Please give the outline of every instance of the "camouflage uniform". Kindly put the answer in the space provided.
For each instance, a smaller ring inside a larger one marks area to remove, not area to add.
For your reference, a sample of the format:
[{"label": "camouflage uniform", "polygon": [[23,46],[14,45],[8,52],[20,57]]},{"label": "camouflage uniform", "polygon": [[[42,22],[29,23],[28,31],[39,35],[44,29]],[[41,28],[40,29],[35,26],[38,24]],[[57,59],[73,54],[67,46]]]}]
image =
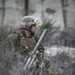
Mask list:
[{"label": "camouflage uniform", "polygon": [[36,40],[35,36],[30,36],[32,37],[27,38],[24,36],[23,35],[19,30],[18,32],[16,32],[8,36],[6,40],[6,49],[7,51],[11,51],[14,52],[14,51],[18,52],[23,55],[28,54],[28,52],[31,52],[35,46],[37,41]]},{"label": "camouflage uniform", "polygon": [[[34,34],[36,33],[33,31],[31,31],[31,27],[34,26],[38,25],[40,22],[41,21],[37,18],[35,18],[31,16],[26,16],[22,18],[19,29],[18,31],[8,36],[7,40],[7,44],[5,45],[7,45],[6,50],[7,50],[11,51],[9,50],[16,51],[20,51],[20,53],[25,54],[25,53],[28,54],[28,52],[32,51],[35,45],[36,45],[37,39]],[[29,38],[27,38],[25,37],[25,33],[24,31],[24,35],[22,31],[22,30],[26,30],[30,31],[31,35]],[[41,46],[39,46],[43,48],[42,49],[44,48]]]},{"label": "camouflage uniform", "polygon": [[[20,67],[20,72],[24,72],[22,70],[27,59],[28,59],[29,55],[34,48],[36,44],[38,39],[37,38],[35,35],[31,35],[30,37],[25,37],[22,32],[23,29],[31,30],[30,29],[31,26],[36,24],[37,23],[33,22],[33,18],[29,17],[30,18],[25,17],[27,18],[23,17],[25,18],[21,21],[25,21],[26,22],[22,22],[21,25],[21,26],[18,31],[14,32],[14,33],[9,35],[6,40],[5,47],[6,54],[5,52],[5,54],[9,55],[9,56],[11,59],[11,61],[13,57],[14,63],[15,65],[13,65],[11,63],[11,70],[12,68],[14,72],[14,68],[12,67],[15,66],[14,67],[17,66],[17,70],[19,65],[21,68]],[[38,49],[39,51],[41,46],[42,50],[44,50],[42,46],[41,45]],[[10,62],[10,59],[9,60]]]}]

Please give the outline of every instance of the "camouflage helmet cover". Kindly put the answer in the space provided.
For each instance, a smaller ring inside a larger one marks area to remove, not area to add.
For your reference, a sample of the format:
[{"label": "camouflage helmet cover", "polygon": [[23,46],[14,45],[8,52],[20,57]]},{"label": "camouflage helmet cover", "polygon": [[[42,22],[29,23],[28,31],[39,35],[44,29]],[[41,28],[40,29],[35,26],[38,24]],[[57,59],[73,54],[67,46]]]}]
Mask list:
[{"label": "camouflage helmet cover", "polygon": [[39,18],[36,18],[32,16],[24,16],[21,21],[20,25],[20,29],[24,29],[22,28],[26,29],[30,29],[32,27],[30,26],[37,25],[42,22],[41,21]]}]

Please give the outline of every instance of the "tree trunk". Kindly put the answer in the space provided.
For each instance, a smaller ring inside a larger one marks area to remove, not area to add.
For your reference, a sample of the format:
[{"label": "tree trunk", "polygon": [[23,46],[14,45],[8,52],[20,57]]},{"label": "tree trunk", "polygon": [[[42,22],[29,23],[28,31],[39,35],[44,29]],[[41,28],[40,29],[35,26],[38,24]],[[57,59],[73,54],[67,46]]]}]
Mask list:
[{"label": "tree trunk", "polygon": [[67,1],[68,3],[68,0],[61,0],[62,10],[64,23],[64,27],[67,27],[67,10],[64,8],[68,5]]},{"label": "tree trunk", "polygon": [[4,21],[5,13],[5,0],[2,0],[2,10],[3,8],[2,15],[2,27],[4,25]]},{"label": "tree trunk", "polygon": [[23,15],[28,15],[28,12],[29,0],[24,0],[24,3],[25,7],[24,5],[25,10],[25,14]]}]

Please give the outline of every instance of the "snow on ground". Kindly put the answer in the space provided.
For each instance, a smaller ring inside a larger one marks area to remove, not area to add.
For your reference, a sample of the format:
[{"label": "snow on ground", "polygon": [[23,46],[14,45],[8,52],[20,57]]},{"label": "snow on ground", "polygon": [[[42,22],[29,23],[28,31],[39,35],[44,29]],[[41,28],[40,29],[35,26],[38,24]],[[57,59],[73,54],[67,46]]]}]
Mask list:
[{"label": "snow on ground", "polygon": [[45,47],[45,54],[48,56],[54,56],[58,54],[58,53],[61,54],[63,52],[67,54],[71,57],[75,57],[75,48],[70,47],[60,46],[52,45],[54,46],[49,47]]}]

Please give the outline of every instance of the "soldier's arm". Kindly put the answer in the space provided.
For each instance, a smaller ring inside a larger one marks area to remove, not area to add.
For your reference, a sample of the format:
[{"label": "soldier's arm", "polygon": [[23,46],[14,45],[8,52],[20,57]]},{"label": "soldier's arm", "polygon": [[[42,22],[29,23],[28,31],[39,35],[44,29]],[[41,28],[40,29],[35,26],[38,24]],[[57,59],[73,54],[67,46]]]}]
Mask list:
[{"label": "soldier's arm", "polygon": [[16,34],[12,34],[8,36],[5,42],[5,45],[6,51],[14,51],[15,49],[15,44],[17,40],[18,35]]}]

